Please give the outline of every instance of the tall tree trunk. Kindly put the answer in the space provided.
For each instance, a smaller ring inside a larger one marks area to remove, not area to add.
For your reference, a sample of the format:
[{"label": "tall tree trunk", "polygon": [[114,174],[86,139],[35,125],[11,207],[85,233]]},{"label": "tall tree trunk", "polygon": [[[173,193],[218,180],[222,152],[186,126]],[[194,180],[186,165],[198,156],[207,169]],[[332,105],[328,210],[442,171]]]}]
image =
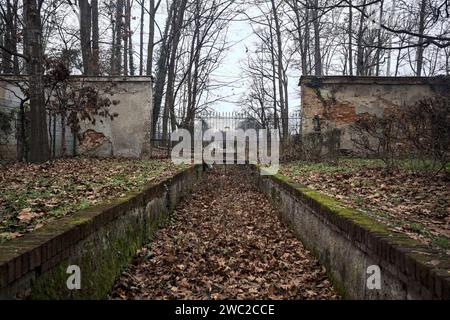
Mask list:
[{"label": "tall tree trunk", "polygon": [[129,28],[129,0],[126,0],[125,3],[124,11],[125,19],[123,30],[123,41],[124,45],[123,56],[123,67],[124,73],[123,71],[124,76],[128,76],[129,74],[129,63],[128,59],[129,55],[129,45],[128,36],[130,31]]},{"label": "tall tree trunk", "polygon": [[112,32],[112,38],[110,56],[110,75],[114,76],[116,73],[116,55],[115,57],[116,51],[116,10],[113,10],[114,7],[113,0],[110,0],[109,6],[111,9],[110,16],[110,20]]},{"label": "tall tree trunk", "polygon": [[96,76],[100,76],[100,69],[99,56],[100,52],[99,47],[99,19],[98,4],[98,0],[92,0],[91,3],[92,26],[92,74]]},{"label": "tall tree trunk", "polygon": [[[197,4],[194,19],[194,27],[192,39],[190,46],[189,57],[189,66],[190,70],[187,73],[187,106],[185,126],[187,130],[192,130],[194,126],[193,120],[194,120],[193,112],[191,111],[195,110],[194,92],[196,92],[194,81],[197,80],[192,72],[193,64],[195,65],[194,68],[197,67],[196,62],[198,55],[196,55],[196,44],[198,40],[199,27],[198,12],[198,6]],[[193,71],[196,73],[197,69]]]},{"label": "tall tree trunk", "polygon": [[[13,19],[14,23],[13,29],[14,31],[12,35],[11,34],[12,40],[12,46],[13,52],[17,53],[18,35],[18,25],[19,15],[15,14]],[[19,75],[20,73],[19,58],[17,55],[14,55],[13,60],[13,74],[15,75]],[[13,12],[18,12],[18,8],[19,2],[18,0],[15,0],[13,6]]]},{"label": "tall tree trunk", "polygon": [[308,64],[308,75],[311,73],[312,69],[311,64],[312,66],[311,60],[312,62],[311,55],[311,47],[310,40],[311,36],[310,19],[310,10],[308,6],[306,9],[305,7],[305,21],[306,19],[305,26],[305,54],[307,58]]},{"label": "tall tree trunk", "polygon": [[277,9],[275,2],[275,0],[271,0],[273,16],[275,25],[275,35],[277,43],[278,73],[278,82],[280,102],[281,120],[283,134],[282,137],[282,144],[283,148],[287,145],[288,139],[288,111],[286,107],[284,92],[284,81],[283,52],[282,42],[281,35],[281,31]]},{"label": "tall tree trunk", "polygon": [[88,0],[79,0],[80,22],[80,33],[81,47],[83,63],[83,69],[84,75],[90,76],[93,75],[92,68],[92,51],[91,42],[92,22],[91,7]]},{"label": "tall tree trunk", "polygon": [[165,104],[163,120],[163,140],[167,142],[168,136],[168,127],[167,127],[169,119],[173,116],[174,104],[175,100],[174,93],[174,87],[176,70],[176,60],[178,51],[178,47],[181,35],[181,30],[183,25],[184,19],[185,10],[187,5],[187,0],[179,0],[177,4],[178,4],[177,12],[174,16],[174,22],[172,30],[172,34],[171,53],[168,68],[167,82],[167,86]]},{"label": "tall tree trunk", "polygon": [[302,75],[306,76],[307,74],[308,76],[307,59],[307,53],[306,55],[307,50],[305,50],[306,44],[304,38],[303,40],[301,17],[300,8],[299,8],[297,0],[293,0],[293,6],[296,18],[297,29],[299,40],[299,44],[301,59],[301,63]]},{"label": "tall tree trunk", "polygon": [[196,22],[196,27],[197,31],[196,36],[196,41],[197,47],[195,51],[194,67],[194,71],[192,76],[193,78],[192,94],[191,103],[188,110],[189,114],[189,123],[190,127],[189,128],[193,133],[195,117],[196,109],[198,101],[199,89],[199,78],[200,56],[201,45],[200,34],[200,7],[198,7],[198,12]]},{"label": "tall tree trunk", "polygon": [[314,8],[312,12],[313,23],[314,35],[314,53],[315,71],[315,75],[318,76],[322,76],[323,72],[322,61],[321,51],[320,38],[320,19],[318,13],[319,4],[318,0],[314,0]]},{"label": "tall tree trunk", "polygon": [[2,72],[5,74],[13,74],[13,55],[10,53],[14,53],[16,49],[14,43],[15,34],[17,33],[17,30],[14,30],[14,16],[16,15],[13,11],[13,5],[10,0],[7,0],[5,4],[6,8],[6,14],[4,24],[5,22],[4,29],[3,40],[3,44],[7,50],[2,50]]},{"label": "tall tree trunk", "polygon": [[194,23],[193,21],[194,28],[192,37],[192,41],[190,49],[189,68],[187,84],[188,91],[187,93],[188,97],[187,108],[186,121],[188,129],[193,132],[194,127],[194,123],[197,101],[198,92],[199,88],[199,67],[201,50],[201,46],[202,46],[200,37],[201,29],[201,2],[196,0],[196,4],[194,14]]},{"label": "tall tree trunk", "polygon": [[348,42],[349,40],[348,49],[348,74],[353,77],[353,45],[352,41],[353,33],[352,27],[353,23],[353,14],[352,1],[350,0],[349,3],[349,17],[348,36]]},{"label": "tall tree trunk", "polygon": [[141,0],[140,7],[141,11],[140,12],[140,32],[139,51],[139,75],[142,76],[143,74],[144,60],[143,56],[144,36],[144,28],[145,4],[145,0]]},{"label": "tall tree trunk", "polygon": [[[419,39],[417,51],[416,56],[416,74],[418,77],[422,76],[423,63],[424,45],[423,47],[424,42],[424,38],[420,37]],[[425,29],[425,24],[426,6],[427,0],[422,0],[421,2],[421,6],[419,16],[419,27],[418,31],[419,35],[424,35]]]},{"label": "tall tree trunk", "polygon": [[152,130],[153,134],[156,133],[156,126],[158,122],[160,115],[165,83],[167,74],[168,58],[170,54],[170,42],[169,35],[171,32],[172,22],[177,2],[174,0],[171,5],[166,23],[163,40],[161,46],[158,61],[157,68],[157,73],[155,83],[154,91],[153,116],[153,121]]},{"label": "tall tree trunk", "polygon": [[271,24],[269,28],[270,34],[270,51],[271,55],[272,73],[273,100],[274,118],[274,129],[278,129],[281,137],[281,135],[279,121],[278,117],[277,102],[277,91],[276,80],[277,76],[276,69],[276,65],[274,47],[274,40],[272,28]]},{"label": "tall tree trunk", "polygon": [[363,0],[363,4],[362,11],[360,15],[359,28],[357,39],[357,76],[361,76],[365,75],[364,64],[364,53],[363,38],[365,29],[364,25],[365,21],[365,6],[367,2],[367,0]]},{"label": "tall tree trunk", "polygon": [[155,25],[155,0],[150,0],[150,4],[149,25],[149,36],[148,40],[147,61],[147,75],[151,76],[153,71],[153,57],[154,47]]},{"label": "tall tree trunk", "polygon": [[123,27],[123,18],[124,0],[117,0],[116,5],[115,28],[115,47],[113,48],[114,52],[114,61],[113,66],[112,75],[117,76],[121,74],[122,68],[122,41],[123,35],[122,37]]},{"label": "tall tree trunk", "polygon": [[10,36],[11,34],[9,21],[11,17],[11,5],[9,0],[7,1],[6,2],[6,11],[7,11],[5,24],[2,29],[4,28],[5,32],[1,35],[0,36],[2,36],[2,42],[5,47],[8,50],[2,50],[2,73],[6,74],[10,74],[12,71],[12,65],[11,44]]},{"label": "tall tree trunk", "polygon": [[[375,60],[376,66],[376,76],[380,76],[381,52],[382,40],[381,35],[382,37],[381,29],[380,27],[377,31],[377,47]],[[380,24],[382,23],[383,17],[384,0],[381,0],[380,6],[379,19]]]},{"label": "tall tree trunk", "polygon": [[[393,24],[394,15],[395,15],[396,4],[396,0],[392,0],[391,13],[390,11],[389,17],[389,21],[388,26],[391,28]],[[392,55],[392,50],[388,50],[387,63],[387,69],[386,74],[388,77],[391,76]],[[388,35],[389,39],[389,43],[388,47],[390,48],[392,47],[393,39],[393,35],[391,34]]]},{"label": "tall tree trunk", "polygon": [[135,73],[134,58],[133,43],[132,38],[133,34],[131,28],[132,3],[131,0],[127,0],[127,11],[126,15],[127,19],[127,31],[128,29],[127,36],[128,38],[124,41],[128,41],[128,45],[129,63],[129,74],[134,77]]},{"label": "tall tree trunk", "polygon": [[46,130],[47,124],[45,105],[44,86],[44,81],[42,37],[42,27],[40,13],[37,5],[36,0],[24,0],[25,22],[26,46],[27,44],[26,52],[28,59],[29,88],[30,102],[30,118],[31,122],[30,127],[30,155],[29,160],[33,163],[40,163],[50,160],[50,153],[48,139],[48,134]]}]

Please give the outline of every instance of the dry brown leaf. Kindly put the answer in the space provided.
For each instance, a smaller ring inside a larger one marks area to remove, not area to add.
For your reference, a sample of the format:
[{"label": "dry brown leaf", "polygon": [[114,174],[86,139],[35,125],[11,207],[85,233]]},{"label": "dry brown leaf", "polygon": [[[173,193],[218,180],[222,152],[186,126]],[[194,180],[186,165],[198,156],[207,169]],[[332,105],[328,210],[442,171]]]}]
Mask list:
[{"label": "dry brown leaf", "polygon": [[152,259],[145,259],[145,250],[141,250],[136,260],[117,282],[115,288],[120,292],[111,294],[114,299],[125,299],[121,293],[125,291],[126,299],[269,299],[334,299],[339,298],[327,279],[326,272],[279,220],[279,214],[263,194],[258,191],[248,170],[239,168],[227,169],[227,174],[223,175],[223,170],[215,170],[206,176],[194,194],[179,204],[173,216],[172,222],[158,232],[152,242],[151,249],[154,254]]}]

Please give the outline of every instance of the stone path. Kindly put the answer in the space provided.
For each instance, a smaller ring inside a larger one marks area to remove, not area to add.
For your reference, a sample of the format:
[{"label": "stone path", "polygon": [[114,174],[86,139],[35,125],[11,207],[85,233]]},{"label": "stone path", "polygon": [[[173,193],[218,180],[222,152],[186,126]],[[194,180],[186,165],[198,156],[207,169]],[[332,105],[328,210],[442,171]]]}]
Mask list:
[{"label": "stone path", "polygon": [[170,223],[159,231],[150,245],[140,251],[135,261],[116,283],[111,298],[116,299],[338,299],[337,295],[331,286],[324,269],[279,220],[277,211],[251,182],[250,173],[242,168],[232,168],[217,168],[206,176],[194,194],[179,205]]}]

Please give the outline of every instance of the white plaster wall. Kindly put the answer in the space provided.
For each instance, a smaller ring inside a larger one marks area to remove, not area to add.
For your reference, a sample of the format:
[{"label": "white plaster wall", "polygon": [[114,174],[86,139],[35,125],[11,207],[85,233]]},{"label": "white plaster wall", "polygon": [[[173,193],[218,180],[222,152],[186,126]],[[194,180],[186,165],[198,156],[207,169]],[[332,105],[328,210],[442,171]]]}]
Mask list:
[{"label": "white plaster wall", "polygon": [[[111,150],[107,154],[123,157],[141,157],[151,142],[147,140],[151,126],[153,93],[151,77],[75,77],[71,80],[83,85],[97,87],[107,98],[115,102],[110,109],[111,114],[116,113],[120,115],[112,121],[102,118],[97,118],[95,126],[88,123],[82,123],[80,134],[89,129],[103,133],[111,143]],[[0,110],[7,111],[19,108],[20,101],[15,95],[23,96],[20,89],[12,84],[6,76],[0,79]],[[16,158],[16,139],[14,133],[9,139],[9,146],[0,150],[4,157],[12,159]],[[74,143],[74,138],[70,128],[66,128],[66,141],[67,155],[72,155]],[[61,132],[60,119],[56,118],[56,155],[60,156]],[[104,147],[100,154],[92,154],[101,156],[105,154]],[[80,141],[76,141],[78,151]]]}]

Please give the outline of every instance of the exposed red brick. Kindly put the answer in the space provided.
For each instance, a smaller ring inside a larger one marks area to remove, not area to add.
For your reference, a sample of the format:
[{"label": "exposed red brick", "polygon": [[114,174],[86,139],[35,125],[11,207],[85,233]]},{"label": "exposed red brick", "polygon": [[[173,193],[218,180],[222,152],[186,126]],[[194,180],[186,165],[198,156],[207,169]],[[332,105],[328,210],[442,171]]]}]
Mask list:
[{"label": "exposed red brick", "polygon": [[328,114],[327,112],[328,119],[334,121],[337,126],[348,125],[350,125],[359,119],[359,115],[356,114],[355,110],[355,106],[345,103],[336,103],[338,104],[333,104],[329,109]]}]

